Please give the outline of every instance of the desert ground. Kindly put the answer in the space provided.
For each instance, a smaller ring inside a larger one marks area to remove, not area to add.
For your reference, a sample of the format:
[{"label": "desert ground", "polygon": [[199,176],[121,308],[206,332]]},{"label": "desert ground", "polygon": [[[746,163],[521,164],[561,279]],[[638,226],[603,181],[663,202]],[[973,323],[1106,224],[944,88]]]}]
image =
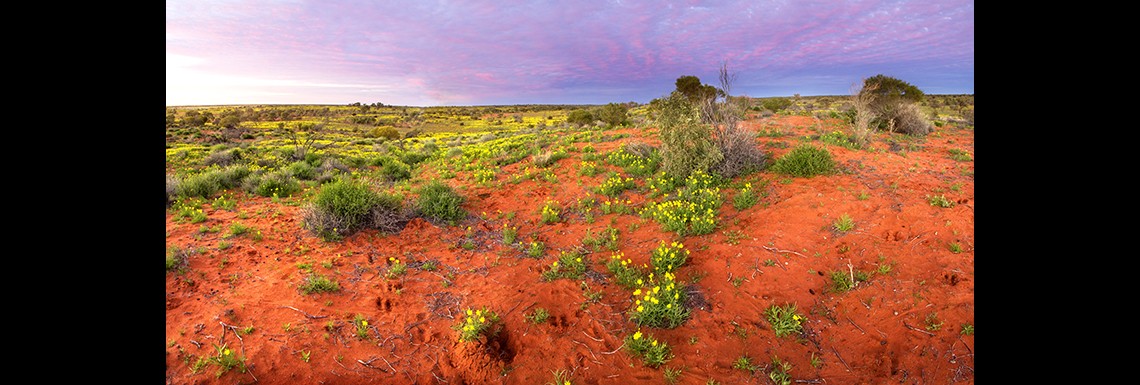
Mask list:
[{"label": "desert ground", "polygon": [[[530,158],[502,166],[491,183],[474,183],[468,170],[443,181],[463,194],[466,218],[452,225],[414,217],[399,232],[361,231],[330,242],[303,228],[303,211],[318,185],[287,197],[263,197],[237,189],[227,192],[234,206],[201,205],[207,220],[195,224],[166,209],[166,245],[194,250],[181,270],[166,272],[166,384],[476,384],[768,384],[781,382],[816,384],[974,384],[974,127],[951,122],[920,138],[876,131],[869,147],[854,149],[821,141],[819,135],[846,128],[839,122],[814,116],[752,114],[743,123],[771,161],[806,141],[830,151],[839,172],[801,178],[761,170],[738,177],[719,189],[724,198],[712,233],[683,236],[638,213],[653,201],[644,178],[633,178],[637,187],[612,198],[594,192],[609,172],[623,169],[605,162],[604,155],[632,142],[661,145],[652,126],[606,129],[607,141],[569,143],[575,150],[542,171],[542,177],[519,178],[535,168]],[[615,254],[633,266],[648,266],[655,248],[676,242],[691,253],[676,273],[689,315],[674,328],[640,326],[630,318],[639,298],[606,267]],[[470,342],[458,337],[468,309],[488,309],[500,317],[485,334]],[[669,347],[667,359],[654,367],[629,350],[628,338],[637,333]],[[543,273],[565,252],[578,252],[587,268],[578,278],[545,279]],[[765,313],[774,307],[794,310],[802,329],[779,337]],[[300,288],[312,271],[336,281],[337,291],[306,294]],[[589,177],[579,172],[587,144],[603,157],[595,163],[604,171]],[[758,192],[758,203],[738,211],[732,202],[747,182]],[[562,212],[555,223],[543,223],[542,210],[547,201],[558,201]],[[583,240],[615,228],[616,240],[606,245]],[[517,241],[504,243],[503,228],[517,228]],[[531,242],[546,245],[538,257],[527,255]],[[236,222],[252,230],[242,236],[228,232]],[[428,180],[436,171],[424,164],[417,177]],[[603,213],[605,204],[626,208]],[[538,323],[539,308],[549,315]],[[394,275],[393,264],[407,269]],[[841,219],[853,226],[840,230]]]}]

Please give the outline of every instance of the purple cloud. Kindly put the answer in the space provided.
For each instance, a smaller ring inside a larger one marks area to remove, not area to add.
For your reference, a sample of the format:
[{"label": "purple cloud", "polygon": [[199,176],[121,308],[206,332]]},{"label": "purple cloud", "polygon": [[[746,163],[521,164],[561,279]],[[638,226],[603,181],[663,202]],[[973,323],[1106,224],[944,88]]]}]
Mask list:
[{"label": "purple cloud", "polygon": [[862,78],[881,73],[905,80],[930,93],[973,93],[973,1],[518,1],[196,1],[168,0],[167,5],[167,104],[287,103],[344,104],[358,101],[408,105],[456,105],[538,103],[594,104],[629,101],[645,102],[669,93],[677,76],[693,75],[712,85],[722,62],[738,75],[733,93],[754,96],[845,94]]}]

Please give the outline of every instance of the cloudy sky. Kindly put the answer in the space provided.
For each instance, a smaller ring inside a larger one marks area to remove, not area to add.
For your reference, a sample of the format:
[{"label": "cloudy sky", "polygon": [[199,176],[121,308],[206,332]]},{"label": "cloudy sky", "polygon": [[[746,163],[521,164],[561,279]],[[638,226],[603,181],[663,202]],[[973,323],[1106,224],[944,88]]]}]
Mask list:
[{"label": "cloudy sky", "polygon": [[355,102],[415,106],[520,104],[599,104],[634,101],[641,103],[669,94],[679,76],[694,75],[707,84],[718,85],[717,75],[722,63],[736,76],[730,93],[745,96],[847,95],[862,78],[882,74],[907,81],[929,94],[974,94],[974,0],[754,0],[750,1],[588,0],[166,0],[166,105],[245,104],[347,104]]}]

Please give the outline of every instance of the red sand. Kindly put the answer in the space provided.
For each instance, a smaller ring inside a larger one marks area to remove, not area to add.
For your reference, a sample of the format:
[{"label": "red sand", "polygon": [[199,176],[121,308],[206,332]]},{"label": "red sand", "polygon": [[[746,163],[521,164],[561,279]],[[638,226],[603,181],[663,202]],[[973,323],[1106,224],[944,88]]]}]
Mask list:
[{"label": "red sand", "polygon": [[[191,225],[167,216],[167,247],[207,249],[190,257],[188,274],[166,273],[166,383],[171,384],[389,384],[544,384],[554,381],[553,371],[565,370],[574,384],[664,384],[664,368],[679,369],[678,384],[772,383],[766,371],[774,355],[791,364],[790,378],[805,383],[854,384],[974,384],[974,336],[960,333],[962,325],[974,323],[974,162],[950,159],[950,148],[973,154],[973,130],[945,126],[900,152],[887,148],[888,133],[876,133],[872,151],[826,146],[844,173],[797,179],[764,171],[745,176],[754,183],[766,178],[768,196],[755,206],[738,212],[731,204],[735,189],[725,188],[716,232],[681,238],[634,214],[596,214],[593,224],[570,212],[557,224],[542,225],[539,213],[545,199],[555,199],[568,209],[606,176],[578,177],[579,152],[553,166],[558,184],[536,179],[514,184],[504,181],[530,164],[529,159],[503,168],[497,178],[501,187],[464,186],[468,172],[446,181],[467,198],[468,219],[454,227],[438,226],[416,218],[400,234],[356,233],[339,242],[325,242],[301,228],[302,193],[279,202],[235,191],[237,212],[205,206],[208,221]],[[647,367],[623,348],[623,339],[638,328],[628,317],[631,292],[616,284],[604,264],[612,253],[604,249],[588,255],[590,273],[580,280],[543,281],[539,276],[562,251],[580,246],[588,228],[596,233],[609,225],[620,231],[620,252],[640,266],[660,240],[681,240],[693,252],[677,280],[695,283],[707,305],[674,330],[642,328],[672,347],[673,358],[660,368]],[[749,129],[778,128],[797,135],[777,138],[760,136],[756,143],[775,160],[819,127],[832,127],[814,118],[798,116],[748,120]],[[497,338],[461,344],[453,328],[462,309],[488,307],[502,316]],[[763,313],[767,307],[794,303],[806,320],[802,337],[776,337]],[[214,365],[193,373],[191,366],[223,343],[247,360],[248,372],[231,370],[216,378]],[[301,262],[339,282],[340,292],[305,295],[298,290],[304,276]],[[831,271],[874,272],[884,265],[892,267],[844,293],[827,292]],[[527,258],[521,248],[502,244],[502,224],[519,227],[519,242],[536,237],[548,246],[543,259]],[[657,145],[639,129],[625,129],[632,137],[593,145],[603,155],[621,143],[638,139]],[[235,221],[261,231],[263,240],[223,236]],[[405,276],[386,280],[389,256],[411,264]],[[359,339],[351,321],[358,313],[368,321],[369,339]],[[549,310],[550,320],[536,326],[523,317],[539,307]],[[854,219],[855,228],[843,234],[831,228],[843,213]],[[753,374],[732,366],[743,355],[761,368]],[[930,205],[929,195],[944,195],[956,203],[948,209]],[[626,192],[636,208],[646,203],[643,193]],[[462,248],[469,226],[475,248]],[[585,292],[601,292],[600,300],[589,304]],[[418,269],[424,261],[435,261],[436,271]],[[203,224],[222,231],[199,234]],[[935,331],[926,327],[936,319],[942,326]],[[234,333],[252,325],[252,334]],[[219,250],[222,240],[233,245]]]}]

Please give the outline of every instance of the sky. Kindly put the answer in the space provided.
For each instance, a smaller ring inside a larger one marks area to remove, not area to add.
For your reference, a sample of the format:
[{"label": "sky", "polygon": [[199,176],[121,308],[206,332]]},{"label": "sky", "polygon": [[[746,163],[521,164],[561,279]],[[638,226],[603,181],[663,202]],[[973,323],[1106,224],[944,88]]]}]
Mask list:
[{"label": "sky", "polygon": [[670,94],[680,76],[696,76],[705,84],[720,86],[718,74],[723,65],[733,77],[729,94],[736,96],[850,95],[862,79],[880,74],[906,81],[928,94],[974,94],[974,0],[772,0],[728,1],[532,0],[166,0],[166,106],[178,105],[379,103],[404,106],[472,106],[476,105],[645,103]]}]

